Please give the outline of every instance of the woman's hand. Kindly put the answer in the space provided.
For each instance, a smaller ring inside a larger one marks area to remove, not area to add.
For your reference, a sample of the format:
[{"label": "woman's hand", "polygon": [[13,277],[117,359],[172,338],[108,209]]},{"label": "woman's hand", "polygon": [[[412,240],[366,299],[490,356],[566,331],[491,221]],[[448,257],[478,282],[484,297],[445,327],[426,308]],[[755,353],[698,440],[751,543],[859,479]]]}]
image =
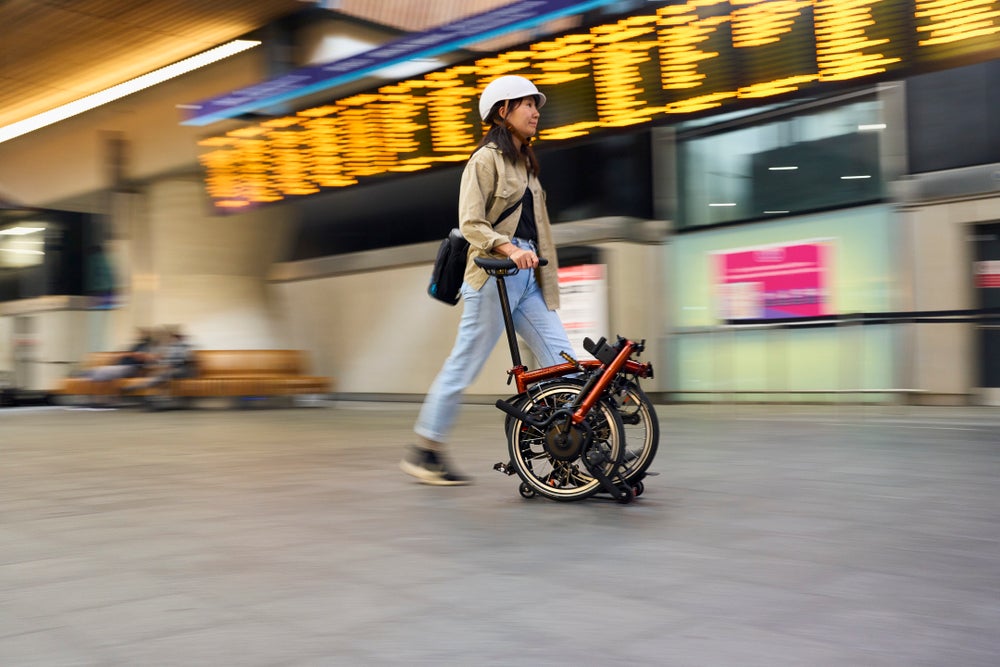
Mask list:
[{"label": "woman's hand", "polygon": [[506,255],[514,262],[518,269],[523,269],[536,268],[538,265],[538,258],[536,254],[530,250],[520,248],[511,244],[509,244],[513,250]]}]

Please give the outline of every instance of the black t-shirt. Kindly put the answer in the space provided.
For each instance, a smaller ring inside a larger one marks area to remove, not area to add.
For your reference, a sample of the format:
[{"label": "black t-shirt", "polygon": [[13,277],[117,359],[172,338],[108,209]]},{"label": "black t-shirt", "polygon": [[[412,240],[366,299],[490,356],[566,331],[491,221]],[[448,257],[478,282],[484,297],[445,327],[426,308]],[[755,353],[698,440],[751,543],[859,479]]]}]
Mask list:
[{"label": "black t-shirt", "polygon": [[533,195],[529,187],[525,192],[522,201],[521,215],[514,236],[526,240],[537,242],[537,230],[533,204]]}]

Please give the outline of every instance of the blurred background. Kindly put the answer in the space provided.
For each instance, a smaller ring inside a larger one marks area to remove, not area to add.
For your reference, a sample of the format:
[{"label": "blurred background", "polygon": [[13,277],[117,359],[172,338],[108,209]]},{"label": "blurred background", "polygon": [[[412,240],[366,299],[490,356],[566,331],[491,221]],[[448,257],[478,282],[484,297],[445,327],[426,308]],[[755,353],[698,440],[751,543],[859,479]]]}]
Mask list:
[{"label": "blurred background", "polygon": [[[546,95],[537,145],[563,269],[563,318],[572,335],[643,337],[657,376],[643,386],[658,401],[848,402],[1000,405],[1000,124],[1000,2],[982,2],[960,13],[953,2],[894,0],[871,2],[442,1],[152,0],[145,2],[6,0],[0,3],[0,379],[7,402],[41,400],[91,352],[124,348],[137,327],[180,325],[204,349],[302,349],[340,398],[408,399],[423,394],[449,350],[460,311],[427,298],[425,291],[438,240],[454,225],[461,165],[481,137],[477,94],[490,79],[509,72],[530,77]],[[507,350],[501,345],[469,392],[473,400],[506,393]]]}]

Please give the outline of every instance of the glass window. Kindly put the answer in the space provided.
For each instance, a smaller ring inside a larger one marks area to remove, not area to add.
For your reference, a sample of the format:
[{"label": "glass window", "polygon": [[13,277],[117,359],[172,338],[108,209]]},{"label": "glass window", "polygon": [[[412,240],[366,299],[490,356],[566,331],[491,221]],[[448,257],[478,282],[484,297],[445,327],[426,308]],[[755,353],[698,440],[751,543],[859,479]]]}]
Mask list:
[{"label": "glass window", "polygon": [[989,62],[912,77],[906,83],[906,106],[908,149],[911,170],[915,173],[938,171],[1000,162],[1000,125],[996,119],[996,112],[1000,105],[1000,59]]},{"label": "glass window", "polygon": [[885,193],[880,171],[879,133],[886,128],[881,122],[880,103],[873,98],[709,133],[703,129],[684,138],[684,126],[678,128],[679,227],[685,228],[774,217],[881,200]]}]

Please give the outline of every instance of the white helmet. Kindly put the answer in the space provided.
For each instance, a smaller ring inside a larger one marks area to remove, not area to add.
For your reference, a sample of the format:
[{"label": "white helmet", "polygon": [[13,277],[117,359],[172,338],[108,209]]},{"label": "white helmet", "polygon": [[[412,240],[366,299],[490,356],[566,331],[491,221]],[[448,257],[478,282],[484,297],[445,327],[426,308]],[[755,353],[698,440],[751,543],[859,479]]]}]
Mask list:
[{"label": "white helmet", "polygon": [[537,96],[537,103],[538,109],[545,104],[546,96],[540,92],[532,82],[523,77],[515,75],[506,75],[497,78],[489,83],[484,90],[480,98],[479,107],[481,118],[485,122],[493,106],[500,101],[519,99],[528,96]]}]

